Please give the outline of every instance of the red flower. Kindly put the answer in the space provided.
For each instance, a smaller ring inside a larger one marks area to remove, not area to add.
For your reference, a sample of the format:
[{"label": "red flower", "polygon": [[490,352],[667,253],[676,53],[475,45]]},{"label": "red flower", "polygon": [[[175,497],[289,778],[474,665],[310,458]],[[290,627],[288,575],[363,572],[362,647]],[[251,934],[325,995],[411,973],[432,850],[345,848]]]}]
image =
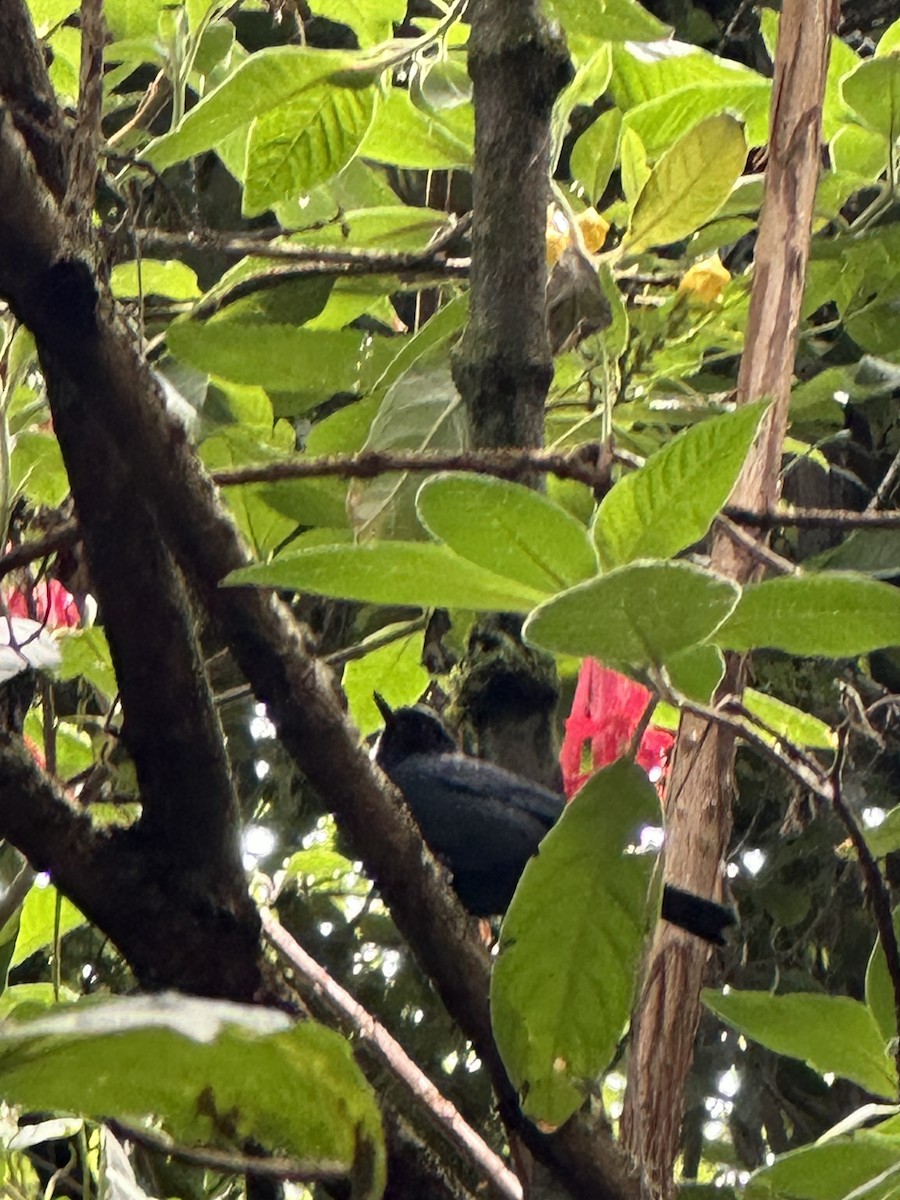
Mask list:
[{"label": "red flower", "polygon": [[[80,623],[81,617],[75,597],[53,578],[36,584],[32,590],[35,619],[43,623],[50,629],[75,626]],[[6,595],[6,606],[9,617],[30,617],[28,597],[21,588],[15,588]]]},{"label": "red flower", "polygon": [[[618,759],[626,749],[651,699],[651,693],[641,685],[589,658],[582,663],[570,716],[565,720],[566,732],[560,755],[566,797],[572,797],[595,770]],[[661,790],[668,764],[668,755],[674,741],[672,733],[650,724],[643,735],[636,760]],[[584,763],[584,753],[589,744],[590,759]]]}]

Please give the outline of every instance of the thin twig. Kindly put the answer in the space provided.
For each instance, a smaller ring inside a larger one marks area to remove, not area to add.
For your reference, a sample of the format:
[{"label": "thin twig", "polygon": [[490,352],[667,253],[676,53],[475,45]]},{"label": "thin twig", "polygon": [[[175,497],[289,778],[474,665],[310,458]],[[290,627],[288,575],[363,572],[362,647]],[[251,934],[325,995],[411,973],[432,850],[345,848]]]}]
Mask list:
[{"label": "thin twig", "polygon": [[867,513],[875,512],[882,508],[897,481],[900,476],[900,451],[898,451],[891,463],[876,491],[866,508]]},{"label": "thin twig", "polygon": [[412,1095],[436,1128],[479,1173],[495,1195],[503,1200],[522,1200],[522,1187],[515,1175],[464,1120],[456,1108],[443,1096],[385,1028],[344,989],[298,944],[270,912],[263,910],[262,915],[263,929],[269,940],[292,967],[313,989],[316,995],[340,1021],[348,1025],[365,1041],[379,1061]]},{"label": "thin twig", "polygon": [[259,1157],[219,1150],[214,1148],[182,1145],[154,1132],[116,1120],[109,1120],[107,1125],[120,1140],[138,1143],[156,1152],[183,1162],[228,1174],[250,1174],[294,1182],[311,1183],[315,1182],[334,1183],[346,1180],[350,1171],[346,1166],[326,1160],[319,1162],[310,1162],[288,1157]]},{"label": "thin twig", "polygon": [[333,668],[338,668],[349,662],[361,659],[372,653],[407,637],[426,628],[429,620],[428,616],[422,616],[403,624],[390,626],[387,630],[382,630],[358,644],[334,652],[324,657],[324,662]]},{"label": "thin twig", "polygon": [[[277,261],[293,265],[299,271],[304,266],[313,271],[333,270],[351,274],[371,274],[415,272],[440,266],[442,274],[448,276],[467,276],[470,264],[469,257],[447,258],[442,255],[449,236],[443,229],[423,250],[404,252],[374,249],[352,249],[323,245],[313,246],[287,242],[274,243],[266,233],[261,237],[235,234],[223,236],[212,232],[171,233],[155,229],[140,229],[135,231],[135,238],[148,250],[172,252],[188,250],[209,249],[230,258],[241,259],[248,257]],[[455,236],[459,226],[451,226],[449,233]]]},{"label": "thin twig", "polygon": [[743,529],[722,512],[716,519],[717,524],[756,561],[780,574],[798,574],[798,567],[787,559],[773,551],[765,544]]},{"label": "thin twig", "polygon": [[[869,902],[874,915],[892,986],[896,1026],[900,1031],[900,951],[893,922],[890,892],[873,854],[855,818],[843,800],[841,778],[847,734],[846,726],[838,730],[838,748],[831,774],[832,804],[835,813],[846,829],[859,861]],[[895,1064],[900,1078],[900,1037],[894,1045]]]},{"label": "thin twig", "polygon": [[61,550],[69,548],[79,542],[82,536],[80,528],[76,521],[70,519],[40,538],[24,542],[0,556],[0,578],[13,571],[22,568],[39,559],[45,558]]},{"label": "thin twig", "polygon": [[679,697],[677,702],[682,710],[693,714],[710,723],[724,727],[736,734],[820,799],[830,804],[833,800],[832,784],[826,772],[797,748],[773,731],[762,731],[753,725],[760,725],[755,717],[739,717],[731,714],[736,708],[740,711],[740,705],[732,698],[727,698],[722,706],[712,707]]},{"label": "thin twig", "polygon": [[[300,478],[336,477],[369,479],[388,472],[473,471],[517,481],[536,471],[606,489],[609,485],[608,471],[602,457],[596,464],[590,452],[597,447],[589,443],[565,453],[543,450],[526,451],[509,449],[454,452],[406,451],[392,452],[372,451],[315,458],[299,458],[214,472],[213,479],[221,487],[253,483],[271,483]],[[721,511],[723,517],[738,525],[747,525],[761,529],[788,528],[815,529],[900,528],[900,512],[865,511],[815,508],[757,511],[728,506]],[[766,563],[782,571],[787,569],[786,561],[769,551]],[[625,462],[624,456],[613,450],[612,459]]]},{"label": "thin twig", "polygon": [[737,524],[754,526],[764,530],[780,528],[819,529],[830,528],[847,530],[870,528],[900,528],[900,512],[865,511],[861,512],[848,510],[817,508],[777,510],[768,510],[760,512],[728,506],[722,512]]},{"label": "thin twig", "polygon": [[212,479],[221,487],[249,483],[269,483],[292,479],[333,476],[368,479],[389,472],[405,472],[468,471],[485,473],[512,480],[523,478],[533,471],[548,473],[596,487],[609,482],[605,470],[589,461],[581,448],[574,455],[544,451],[498,450],[465,451],[452,453],[404,451],[395,452],[365,451],[355,454],[306,459],[298,459],[215,472]]}]

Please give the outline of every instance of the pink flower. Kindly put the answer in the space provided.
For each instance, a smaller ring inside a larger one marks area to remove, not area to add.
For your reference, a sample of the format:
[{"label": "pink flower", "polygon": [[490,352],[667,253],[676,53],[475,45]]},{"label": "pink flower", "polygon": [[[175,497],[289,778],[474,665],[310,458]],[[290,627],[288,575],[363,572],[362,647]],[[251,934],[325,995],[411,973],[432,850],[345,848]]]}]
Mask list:
[{"label": "pink flower", "polygon": [[[641,685],[589,658],[582,662],[570,716],[565,720],[566,732],[560,755],[566,797],[573,796],[594,771],[613,762],[624,753],[651,699],[651,693]],[[662,791],[668,764],[668,756],[674,742],[673,734],[651,724],[644,733],[637,754],[637,761]],[[590,758],[585,763],[585,752],[589,746]]]},{"label": "pink flower", "polygon": [[[32,590],[32,595],[36,619],[50,629],[75,626],[80,623],[81,617],[75,597],[53,578],[36,584]],[[18,586],[6,595],[6,606],[9,617],[31,617],[27,594]]]}]

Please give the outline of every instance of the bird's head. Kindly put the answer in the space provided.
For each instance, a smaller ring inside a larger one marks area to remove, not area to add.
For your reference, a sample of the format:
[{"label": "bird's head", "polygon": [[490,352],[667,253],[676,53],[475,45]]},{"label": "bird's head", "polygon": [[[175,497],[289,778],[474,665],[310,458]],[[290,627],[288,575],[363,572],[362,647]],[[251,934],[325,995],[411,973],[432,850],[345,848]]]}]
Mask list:
[{"label": "bird's head", "polygon": [[410,756],[417,754],[443,754],[457,752],[457,746],[452,736],[434,711],[422,705],[403,707],[393,710],[378,693],[374,693],[375,702],[385,722],[385,727],[379,738],[374,759],[386,773]]}]

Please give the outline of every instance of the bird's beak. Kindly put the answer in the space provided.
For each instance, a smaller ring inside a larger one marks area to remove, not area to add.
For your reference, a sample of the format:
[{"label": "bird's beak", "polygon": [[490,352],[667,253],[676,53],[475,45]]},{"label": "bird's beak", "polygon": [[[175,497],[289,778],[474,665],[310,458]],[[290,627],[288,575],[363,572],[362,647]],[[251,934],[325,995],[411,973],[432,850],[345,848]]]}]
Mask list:
[{"label": "bird's beak", "polygon": [[393,716],[393,711],[381,695],[377,692],[373,692],[373,698],[376,705],[386,724],[390,721]]}]

